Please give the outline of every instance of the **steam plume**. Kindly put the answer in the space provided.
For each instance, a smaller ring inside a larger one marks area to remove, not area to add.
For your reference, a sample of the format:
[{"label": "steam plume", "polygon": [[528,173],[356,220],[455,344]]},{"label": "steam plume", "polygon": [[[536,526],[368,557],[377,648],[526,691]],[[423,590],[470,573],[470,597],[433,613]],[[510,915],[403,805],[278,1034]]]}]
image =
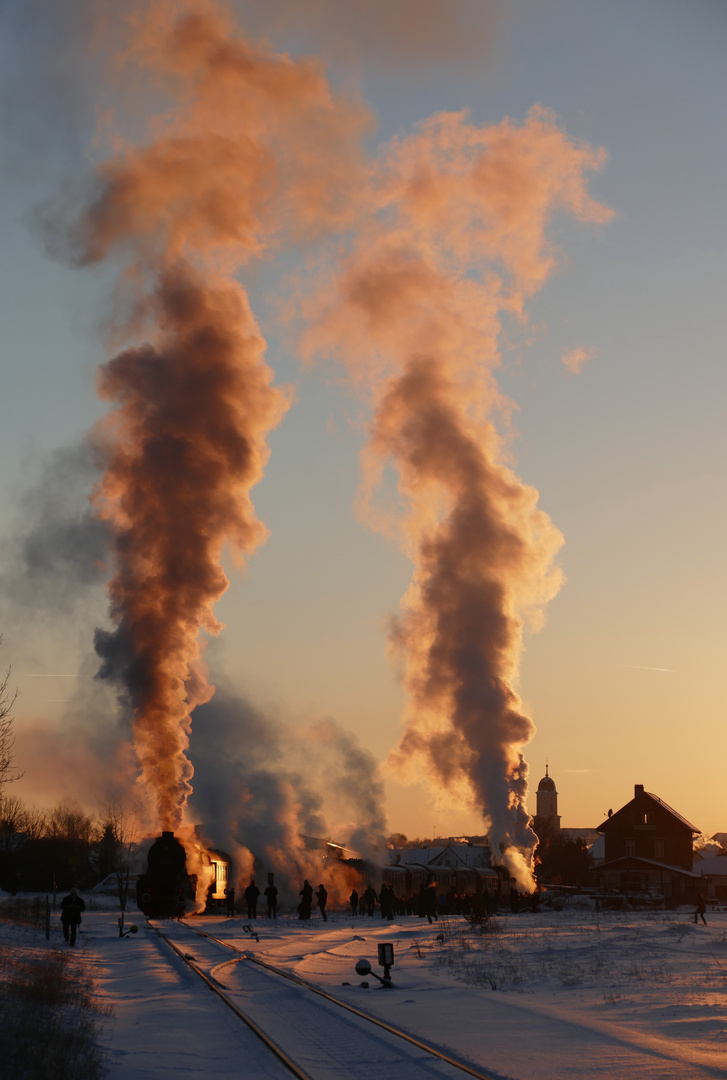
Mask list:
[{"label": "steam plume", "polygon": [[405,511],[397,526],[402,543],[416,564],[413,579],[391,633],[391,648],[402,657],[408,699],[405,733],[392,759],[403,771],[424,770],[437,791],[452,793],[465,804],[485,810],[493,846],[523,886],[530,882],[529,860],[535,841],[525,804],[527,770],[521,750],[535,732],[516,690],[524,620],[537,626],[544,604],[558,591],[562,575],[553,562],[563,538],[537,503],[537,491],[523,483],[508,466],[494,419],[508,416],[511,405],[500,394],[493,374],[500,362],[497,342],[503,310],[521,317],[526,298],[542,286],[557,259],[546,238],[546,228],[555,210],[566,210],[582,220],[604,222],[610,213],[588,197],[583,173],[602,164],[603,154],[568,139],[548,112],[535,108],[520,128],[508,120],[493,128],[478,128],[463,115],[438,115],[423,125],[414,136],[393,142],[380,167],[377,209],[381,225],[360,238],[329,303],[323,303],[305,349],[328,351],[346,363],[354,379],[372,389],[375,413],[364,457],[363,506],[377,526],[392,529],[391,515],[372,513],[371,496],[389,462],[393,462]]},{"label": "steam plume", "polygon": [[93,501],[112,532],[115,570],[109,589],[113,631],[97,630],[96,648],[103,661],[99,674],[115,681],[132,712],[134,741],[143,781],[154,795],[161,826],[175,829],[181,823],[193,769],[186,755],[191,711],[213,693],[201,661],[199,631],[215,634],[221,629],[212,609],[228,584],[219,562],[226,544],[241,560],[265,539],[265,529],[255,516],[249,492],[261,478],[267,457],[266,436],[286,412],[288,397],[272,385],[272,374],[264,361],[264,344],[243,289],[232,276],[234,269],[266,251],[277,235],[301,239],[345,220],[359,172],[358,141],[370,122],[359,106],[335,101],[315,64],[293,61],[242,39],[225,10],[205,0],[158,0],[132,11],[115,63],[149,81],[150,93],[173,96],[175,108],[150,122],[148,143],[119,150],[97,169],[94,193],[70,237],[73,258],[82,265],[113,259],[121,264],[117,315],[129,342],[144,332],[145,344],[130,344],[99,370],[99,391],[113,409],[92,434],[107,466]]},{"label": "steam plume", "polygon": [[331,837],[375,863],[380,860],[387,825],[383,814],[384,794],[373,755],[359,747],[354,738],[330,717],[298,733],[273,716],[260,714],[249,703],[226,691],[223,683],[212,701],[199,708],[189,746],[195,764],[194,793],[189,806],[198,813],[211,837],[235,856],[241,883],[246,886],[255,866],[273,871],[286,903],[296,902],[302,878],[325,880],[333,901],[346,901],[356,876],[348,866],[307,847],[303,837]]},{"label": "steam plume", "polygon": [[0,593],[6,623],[26,624],[29,619],[44,621],[52,615],[62,616],[67,621],[69,612],[86,598],[86,593],[103,585],[108,538],[104,525],[96,519],[88,505],[88,490],[98,474],[89,446],[84,444],[57,451],[45,460],[40,471],[19,495],[16,518],[10,538],[0,545]]},{"label": "steam plume", "polygon": [[468,65],[481,73],[483,61],[491,59],[493,41],[505,19],[507,6],[500,0],[349,0],[270,0],[263,6],[249,0],[243,0],[251,18],[264,27],[279,31],[291,30],[306,40],[310,37],[315,43],[316,51],[324,50],[333,58],[343,59],[349,64],[364,56],[369,63],[386,72],[404,74],[409,78],[419,69],[431,73],[433,67],[453,64],[460,70]]}]

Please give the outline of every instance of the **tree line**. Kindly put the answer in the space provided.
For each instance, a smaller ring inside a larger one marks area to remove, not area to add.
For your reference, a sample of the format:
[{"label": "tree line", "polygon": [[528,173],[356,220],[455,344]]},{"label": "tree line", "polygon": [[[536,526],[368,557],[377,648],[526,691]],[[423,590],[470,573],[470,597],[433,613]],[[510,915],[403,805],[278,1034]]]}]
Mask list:
[{"label": "tree line", "polygon": [[71,887],[90,888],[111,874],[117,874],[120,899],[124,888],[128,886],[128,867],[131,848],[136,838],[136,812],[118,804],[106,803],[93,817],[86,813],[76,801],[66,799],[51,809],[40,809],[9,793],[9,786],[23,776],[15,756],[12,709],[18,694],[10,686],[11,672],[10,667],[0,679],[0,888],[13,894],[19,891],[54,891]]},{"label": "tree line", "polygon": [[19,797],[7,793],[0,788],[0,888],[9,892],[68,890],[72,885],[87,890],[114,873],[120,880],[127,874],[129,855],[135,837],[134,816],[118,805],[106,804],[93,816],[85,812],[77,802],[68,799],[48,810],[25,804]]}]

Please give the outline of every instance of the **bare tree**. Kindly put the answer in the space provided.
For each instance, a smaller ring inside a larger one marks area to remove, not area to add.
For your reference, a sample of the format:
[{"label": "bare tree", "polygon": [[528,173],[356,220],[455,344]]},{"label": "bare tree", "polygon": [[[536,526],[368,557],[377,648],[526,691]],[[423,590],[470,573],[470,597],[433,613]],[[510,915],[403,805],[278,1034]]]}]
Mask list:
[{"label": "bare tree", "polygon": [[113,870],[116,872],[118,893],[123,918],[128,898],[131,865],[140,833],[141,804],[135,802],[128,806],[121,803],[108,802],[102,806],[100,814],[100,828],[102,838],[113,848],[114,854]]},{"label": "bare tree", "polygon": [[25,806],[23,829],[27,841],[35,841],[46,835],[46,829],[47,811],[34,806]]},{"label": "bare tree", "polygon": [[14,849],[16,845],[18,834],[23,833],[26,819],[26,809],[24,804],[18,797],[4,794],[0,788],[0,852],[6,854]]},{"label": "bare tree", "polygon": [[77,800],[67,798],[47,812],[45,835],[50,838],[64,841],[75,845],[81,850],[86,851],[92,842],[94,826],[92,818],[86,814]]},{"label": "bare tree", "polygon": [[0,681],[0,793],[5,784],[18,780],[24,774],[17,769],[14,751],[14,744],[12,708],[17,697],[17,691],[12,691],[9,686],[11,672],[9,668],[5,675]]}]

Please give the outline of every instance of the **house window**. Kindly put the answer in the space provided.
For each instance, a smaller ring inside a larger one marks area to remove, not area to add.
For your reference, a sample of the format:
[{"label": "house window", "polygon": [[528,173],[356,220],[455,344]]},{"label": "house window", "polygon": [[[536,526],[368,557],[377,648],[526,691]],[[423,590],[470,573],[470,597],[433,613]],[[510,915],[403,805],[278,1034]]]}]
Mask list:
[{"label": "house window", "polygon": [[627,839],[625,842],[625,856],[634,856],[636,847],[635,840],[631,839]]},{"label": "house window", "polygon": [[653,824],[653,813],[649,812],[645,812],[641,815],[642,821],[641,819],[641,824],[645,825],[649,825]]},{"label": "house window", "polygon": [[665,854],[665,842],[662,840],[656,840],[654,843],[654,858],[660,860],[664,858]]}]

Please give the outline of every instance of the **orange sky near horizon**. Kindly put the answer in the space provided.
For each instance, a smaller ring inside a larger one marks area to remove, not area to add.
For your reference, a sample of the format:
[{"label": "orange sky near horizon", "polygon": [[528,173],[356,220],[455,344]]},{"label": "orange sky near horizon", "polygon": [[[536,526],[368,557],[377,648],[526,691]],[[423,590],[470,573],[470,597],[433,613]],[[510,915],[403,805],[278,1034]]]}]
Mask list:
[{"label": "orange sky near horizon", "polygon": [[[727,391],[723,289],[727,228],[723,207],[727,156],[727,73],[722,56],[727,9],[708,3],[563,0],[548,6],[520,0],[490,29],[477,57],[399,65],[366,34],[344,59],[336,44],[351,28],[275,24],[275,46],[297,55],[316,37],[336,87],[359,91],[379,123],[372,150],[440,110],[469,110],[472,125],[523,124],[535,104],[552,109],[570,139],[607,150],[608,161],[588,178],[591,196],[614,211],[614,220],[597,227],[555,216],[547,222],[556,267],[541,291],[526,301],[527,319],[503,315],[499,387],[515,405],[505,445],[509,461],[566,539],[557,561],[565,577],[538,633],[525,632],[517,689],[537,731],[523,751],[529,766],[529,811],[548,760],[563,826],[593,828],[644,785],[708,835],[727,831],[727,708],[724,683],[727,505],[727,439],[722,408]],[[40,806],[73,796],[92,808],[105,798],[98,760],[120,776],[131,767],[112,695],[98,694],[93,629],[108,625],[103,585],[73,580],[72,534],[53,534],[58,556],[47,573],[18,580],[19,538],[38,525],[38,514],[63,505],[81,513],[95,476],[65,464],[58,448],[75,446],[103,411],[94,394],[94,368],[107,357],[108,306],[116,278],[106,267],[85,275],[47,257],[34,225],[38,206],[58,197],[67,179],[85,178],[97,148],[92,84],[75,83],[72,41],[59,40],[59,113],[39,94],[23,94],[22,68],[46,47],[49,28],[16,29],[0,24],[1,85],[18,112],[8,131],[14,155],[2,174],[0,291],[6,415],[0,430],[0,488],[4,496],[0,659],[21,693],[14,707],[17,761],[26,774],[9,791]],[[251,500],[269,535],[242,572],[223,557],[232,584],[215,609],[226,629],[206,649],[212,682],[248,704],[259,720],[295,737],[330,716],[382,765],[401,737],[405,700],[400,673],[386,655],[386,634],[412,578],[412,564],[391,538],[371,531],[357,516],[356,499],[369,410],[330,369],[302,364],[288,321],[292,276],[312,274],[320,257],[303,243],[258,262],[244,278],[278,386],[293,387],[290,411],[270,437],[271,458]],[[388,828],[411,836],[480,834],[482,821],[422,787],[403,787],[383,767]],[[266,13],[256,1],[234,6],[262,28]],[[57,470],[47,478],[41,511],[37,481],[51,462]],[[400,497],[390,474],[385,475],[384,498]]]}]

